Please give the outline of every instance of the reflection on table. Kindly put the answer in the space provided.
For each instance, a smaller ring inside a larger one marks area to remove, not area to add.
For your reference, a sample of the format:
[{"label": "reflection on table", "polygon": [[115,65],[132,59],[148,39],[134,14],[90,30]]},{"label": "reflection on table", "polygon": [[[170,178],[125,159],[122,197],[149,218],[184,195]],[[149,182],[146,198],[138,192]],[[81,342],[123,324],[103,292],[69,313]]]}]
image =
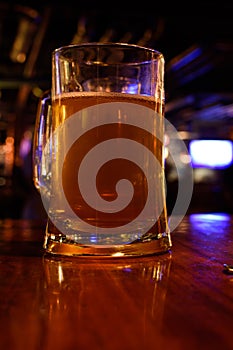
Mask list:
[{"label": "reflection on table", "polygon": [[1,297],[0,320],[0,343],[2,348],[35,350],[112,349],[134,350],[149,349],[220,349],[229,350],[233,348],[232,330],[233,308],[232,276],[224,273],[223,264],[232,262],[233,252],[233,217],[223,213],[193,214],[185,217],[172,233],[173,244],[171,252],[160,255],[136,258],[101,259],[56,257],[45,255],[42,248],[45,222],[32,220],[0,220],[0,293]]}]

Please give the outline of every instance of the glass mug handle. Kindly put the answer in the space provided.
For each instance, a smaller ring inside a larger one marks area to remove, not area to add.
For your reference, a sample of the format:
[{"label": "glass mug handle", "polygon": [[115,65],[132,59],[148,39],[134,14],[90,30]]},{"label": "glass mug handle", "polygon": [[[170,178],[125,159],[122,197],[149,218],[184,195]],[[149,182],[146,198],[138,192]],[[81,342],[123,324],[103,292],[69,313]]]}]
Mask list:
[{"label": "glass mug handle", "polygon": [[50,187],[51,171],[51,158],[48,153],[48,157],[43,157],[43,153],[46,152],[50,153],[50,147],[48,147],[48,141],[50,137],[52,128],[51,117],[52,119],[51,98],[50,90],[46,90],[40,98],[37,109],[35,125],[35,129],[33,139],[33,149],[32,153],[33,161],[33,182],[36,189],[40,192],[44,190],[48,191]]}]

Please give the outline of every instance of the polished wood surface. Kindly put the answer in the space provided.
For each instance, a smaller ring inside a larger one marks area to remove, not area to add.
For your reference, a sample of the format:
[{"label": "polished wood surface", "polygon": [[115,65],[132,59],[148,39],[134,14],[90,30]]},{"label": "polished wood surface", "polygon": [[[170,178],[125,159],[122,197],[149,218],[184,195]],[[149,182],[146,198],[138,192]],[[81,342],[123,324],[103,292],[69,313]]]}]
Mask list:
[{"label": "polished wood surface", "polygon": [[91,349],[110,350],[114,349],[131,350],[169,349],[176,350],[191,349],[233,350],[233,275],[224,273],[223,263],[233,263],[233,217],[226,214],[194,214],[185,217],[172,233],[173,244],[171,252],[151,257],[114,260],[110,259],[70,258],[55,258],[44,255],[42,247],[45,222],[18,220],[0,220],[0,349],[19,350],[62,350]]}]

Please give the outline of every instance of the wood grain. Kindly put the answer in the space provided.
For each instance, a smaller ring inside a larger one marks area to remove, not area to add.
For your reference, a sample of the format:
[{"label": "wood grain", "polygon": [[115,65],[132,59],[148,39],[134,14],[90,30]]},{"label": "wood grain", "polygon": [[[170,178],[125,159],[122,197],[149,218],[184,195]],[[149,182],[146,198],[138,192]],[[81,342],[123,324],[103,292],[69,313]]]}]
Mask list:
[{"label": "wood grain", "polygon": [[225,214],[193,214],[184,218],[180,224],[172,233],[173,246],[170,253],[140,258],[99,259],[81,258],[56,258],[44,255],[42,247],[44,231],[44,222],[20,220],[0,220],[0,348],[12,350],[74,350],[78,349],[109,350],[140,350],[169,349],[176,350],[191,349],[233,350],[233,276],[223,273],[223,263],[233,263],[233,217]]}]

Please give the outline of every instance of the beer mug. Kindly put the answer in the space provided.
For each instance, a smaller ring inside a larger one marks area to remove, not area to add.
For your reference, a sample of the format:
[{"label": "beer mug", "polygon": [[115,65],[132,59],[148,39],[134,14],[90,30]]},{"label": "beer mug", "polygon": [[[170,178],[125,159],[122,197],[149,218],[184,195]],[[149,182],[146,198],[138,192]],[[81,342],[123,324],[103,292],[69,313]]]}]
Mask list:
[{"label": "beer mug", "polygon": [[74,256],[91,256],[106,257],[141,256],[168,252],[172,245],[167,217],[164,149],[164,58],[161,53],[153,49],[125,43],[84,43],[56,48],[52,54],[52,89],[42,97],[38,106],[34,137],[34,182],[41,195],[42,201],[48,215],[44,245],[46,253]]}]

